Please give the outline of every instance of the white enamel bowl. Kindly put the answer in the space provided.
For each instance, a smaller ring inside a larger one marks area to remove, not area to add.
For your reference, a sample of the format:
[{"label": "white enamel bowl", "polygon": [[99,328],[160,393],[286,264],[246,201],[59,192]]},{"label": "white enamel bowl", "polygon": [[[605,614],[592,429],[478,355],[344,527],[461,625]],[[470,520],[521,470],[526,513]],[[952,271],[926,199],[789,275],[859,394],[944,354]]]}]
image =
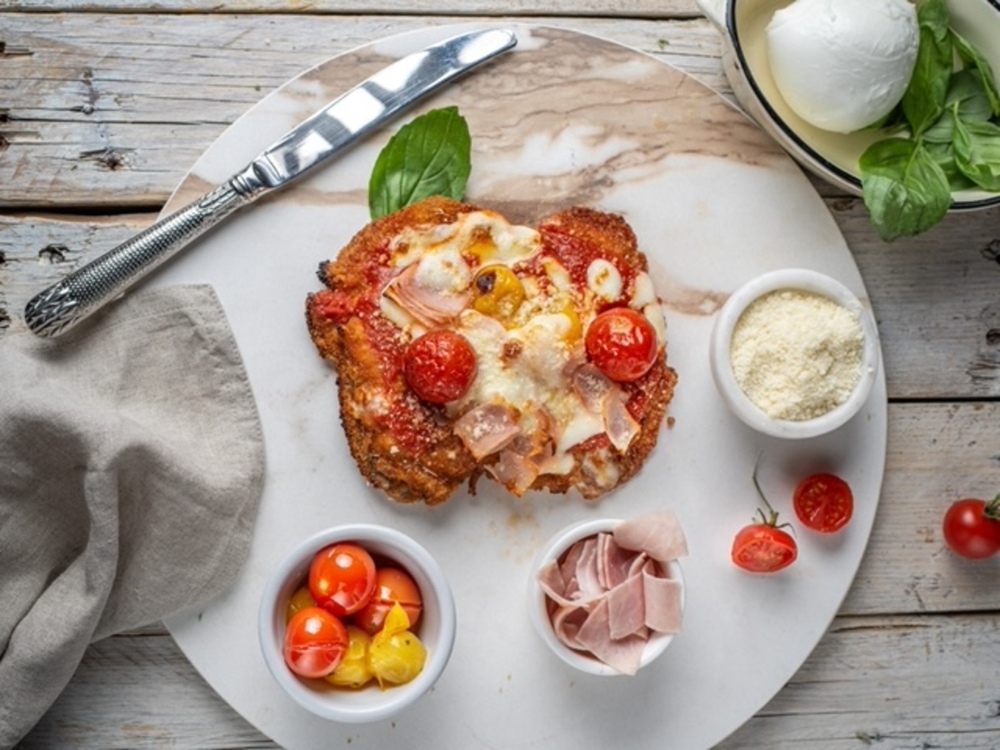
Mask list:
[{"label": "white enamel bowl", "polygon": [[[456,610],[451,588],[442,570],[427,550],[410,537],[390,528],[376,525],[358,524],[334,527],[320,532],[300,543],[284,557],[267,582],[261,598],[258,621],[259,641],[267,667],[284,692],[303,708],[325,719],[346,723],[363,723],[385,720],[412,706],[433,686],[443,672],[452,652],[456,633]],[[375,682],[357,690],[337,688],[321,680],[306,680],[292,673],[285,664],[282,653],[288,600],[306,579],[311,561],[316,553],[335,542],[356,542],[377,558],[393,562],[411,575],[422,593],[423,610],[415,631],[427,649],[427,661],[421,673],[409,683],[380,689]]]},{"label": "white enamel bowl", "polygon": [[[762,433],[779,438],[810,438],[830,432],[844,424],[858,413],[868,399],[878,371],[880,355],[877,327],[870,313],[850,290],[837,280],[812,270],[792,268],[768,272],[752,279],[734,292],[720,310],[712,330],[709,353],[711,369],[716,386],[725,403],[741,421]],[[730,344],[735,327],[748,306],[765,294],[784,289],[800,290],[825,296],[857,314],[864,337],[859,377],[852,392],[845,402],[822,415],[808,420],[797,421],[772,418],[756,406],[740,387],[733,372]]]},{"label": "white enamel bowl", "polygon": [[[601,676],[623,676],[620,672],[606,665],[588,653],[569,648],[558,639],[554,631],[547,606],[547,597],[538,582],[538,572],[550,562],[559,559],[574,543],[601,532],[610,532],[623,521],[619,519],[605,518],[574,523],[557,532],[546,544],[532,565],[528,589],[528,609],[531,622],[542,640],[556,656],[566,664],[584,673]],[[663,654],[673,639],[673,634],[652,633],[641,656],[640,669],[646,667]],[[668,577],[681,582],[681,602],[683,611],[685,596],[684,581],[680,564],[675,559],[667,564]]]},{"label": "white enamel bowl", "polygon": [[[851,194],[860,196],[862,192],[858,163],[860,156],[871,143],[885,136],[875,129],[846,134],[831,133],[815,127],[798,117],[787,105],[778,90],[768,66],[766,28],[775,11],[790,4],[791,0],[697,0],[701,9],[719,30],[723,40],[722,59],[725,73],[742,108],[800,164],[815,175]],[[988,60],[996,76],[1000,73],[1000,0],[948,0],[946,4],[955,29],[978,48]],[[951,211],[983,209],[1000,204],[1000,194],[977,189],[954,191]]]}]

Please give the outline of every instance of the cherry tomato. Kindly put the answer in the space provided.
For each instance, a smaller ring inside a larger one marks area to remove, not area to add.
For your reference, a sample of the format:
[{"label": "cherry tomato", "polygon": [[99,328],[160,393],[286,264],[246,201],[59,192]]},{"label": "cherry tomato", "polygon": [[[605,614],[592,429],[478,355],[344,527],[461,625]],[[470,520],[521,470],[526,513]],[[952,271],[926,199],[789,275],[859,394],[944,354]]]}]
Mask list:
[{"label": "cherry tomato", "polygon": [[800,482],[793,493],[793,506],[799,519],[807,528],[824,533],[836,532],[845,526],[853,515],[853,494],[848,484],[837,476],[826,473],[811,475]]},{"label": "cherry tomato", "polygon": [[355,616],[355,623],[370,634],[374,634],[382,629],[386,616],[394,603],[399,603],[407,614],[411,628],[416,625],[422,610],[422,600],[419,588],[411,576],[399,568],[385,567],[378,570],[376,576],[377,580],[375,590],[370,600]]},{"label": "cherry tomato", "polygon": [[1000,552],[1000,494],[990,503],[977,499],[964,499],[957,501],[951,505],[944,516],[942,529],[945,542],[955,553],[963,557],[973,559],[983,559]]},{"label": "cherry tomato", "polygon": [[286,664],[294,673],[307,678],[321,678],[333,672],[344,656],[349,640],[347,629],[339,619],[324,609],[317,607],[308,607],[296,613],[289,622],[286,629],[283,651]]},{"label": "cherry tomato", "polygon": [[428,332],[410,343],[404,353],[404,376],[408,385],[418,397],[431,403],[442,404],[458,399],[467,392],[475,378],[478,369],[475,351],[469,341],[462,335],[451,330],[439,329]]},{"label": "cherry tomato", "polygon": [[797,557],[797,544],[790,534],[781,529],[767,523],[755,523],[742,528],[735,537],[731,555],[734,564],[747,571],[757,573],[769,573],[778,571],[790,565]]},{"label": "cherry tomato", "polygon": [[640,313],[628,308],[612,308],[599,314],[588,327],[585,338],[585,345],[588,356],[597,368],[612,380],[620,382],[635,381],[649,371],[657,356],[658,344],[656,333],[651,323]]},{"label": "cherry tomato", "polygon": [[319,606],[340,617],[353,614],[367,604],[376,586],[376,566],[370,554],[359,545],[348,543],[338,543],[321,550],[314,558],[309,569],[308,588]]}]

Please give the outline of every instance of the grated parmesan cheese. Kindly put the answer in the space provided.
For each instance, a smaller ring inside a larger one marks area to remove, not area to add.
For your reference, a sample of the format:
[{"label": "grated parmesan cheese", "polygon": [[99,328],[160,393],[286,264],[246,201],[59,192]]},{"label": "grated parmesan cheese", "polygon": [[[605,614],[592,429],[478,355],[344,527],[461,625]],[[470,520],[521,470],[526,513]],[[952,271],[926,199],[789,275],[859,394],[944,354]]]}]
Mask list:
[{"label": "grated parmesan cheese", "polygon": [[731,344],[731,361],[736,380],[749,399],[766,414],[774,418],[792,421],[804,421],[827,413],[847,400],[860,378],[863,346],[863,332],[858,314],[822,295],[799,290],[779,290],[765,295],[748,306],[734,328]]}]

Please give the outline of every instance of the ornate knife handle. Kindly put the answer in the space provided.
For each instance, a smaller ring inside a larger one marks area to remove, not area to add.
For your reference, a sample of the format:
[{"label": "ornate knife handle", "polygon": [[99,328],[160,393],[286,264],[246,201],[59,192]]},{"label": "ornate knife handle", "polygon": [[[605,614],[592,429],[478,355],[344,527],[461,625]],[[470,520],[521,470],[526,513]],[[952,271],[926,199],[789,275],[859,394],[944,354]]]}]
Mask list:
[{"label": "ornate knife handle", "polygon": [[49,339],[70,329],[108,302],[122,295],[124,291],[179,251],[193,240],[260,195],[266,188],[249,168],[208,194],[152,225],[142,232],[93,261],[71,273],[30,300],[25,309],[25,321],[35,334]]}]

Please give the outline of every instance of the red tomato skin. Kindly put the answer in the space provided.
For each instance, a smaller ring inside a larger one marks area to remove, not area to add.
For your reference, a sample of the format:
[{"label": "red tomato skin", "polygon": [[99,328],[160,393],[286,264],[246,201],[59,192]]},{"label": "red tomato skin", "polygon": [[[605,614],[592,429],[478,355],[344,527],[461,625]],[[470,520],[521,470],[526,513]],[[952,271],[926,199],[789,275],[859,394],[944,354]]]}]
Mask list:
[{"label": "red tomato skin", "polygon": [[308,587],[318,605],[339,617],[351,615],[361,609],[369,600],[374,590],[376,581],[376,567],[373,559],[367,551],[358,545],[349,543],[338,543],[323,549],[314,556],[309,570]]},{"label": "red tomato skin", "polygon": [[348,633],[344,624],[336,617],[324,609],[317,607],[307,607],[296,613],[287,625],[283,649],[284,660],[289,669],[299,676],[310,678],[320,678],[333,672],[342,660],[348,644]]},{"label": "red tomato skin", "polygon": [[731,554],[732,562],[738,567],[751,573],[772,573],[784,569],[793,563],[797,557],[797,543],[786,531],[764,523],[755,523],[745,527],[738,532],[734,540]]},{"label": "red tomato skin", "polygon": [[942,531],[945,542],[956,554],[969,559],[984,559],[992,556],[1000,551],[1000,521],[989,517],[985,514],[987,503],[983,500],[967,498],[955,502],[947,510],[942,523]]},{"label": "red tomato skin", "polygon": [[469,341],[459,333],[445,329],[436,329],[428,332],[410,343],[404,353],[403,365],[405,381],[417,396],[425,401],[436,404],[444,404],[462,397],[467,392],[475,378],[478,368],[475,351]]},{"label": "red tomato skin", "polygon": [[585,348],[591,361],[605,375],[616,382],[631,382],[637,380],[647,373],[656,359],[658,348],[656,332],[651,323],[640,313],[629,308],[612,308],[599,314],[589,326],[585,336]]},{"label": "red tomato skin", "polygon": [[812,475],[801,481],[793,493],[793,507],[800,521],[809,529],[822,533],[834,533],[843,528],[850,520],[853,514],[853,494],[847,482],[832,474],[823,473]]},{"label": "red tomato skin", "polygon": [[409,618],[411,629],[416,626],[422,612],[422,599],[419,588],[410,575],[404,571],[397,568],[387,567],[378,569],[376,588],[369,602],[354,617],[355,623],[371,635],[381,630],[386,616],[396,601],[401,605]]}]

